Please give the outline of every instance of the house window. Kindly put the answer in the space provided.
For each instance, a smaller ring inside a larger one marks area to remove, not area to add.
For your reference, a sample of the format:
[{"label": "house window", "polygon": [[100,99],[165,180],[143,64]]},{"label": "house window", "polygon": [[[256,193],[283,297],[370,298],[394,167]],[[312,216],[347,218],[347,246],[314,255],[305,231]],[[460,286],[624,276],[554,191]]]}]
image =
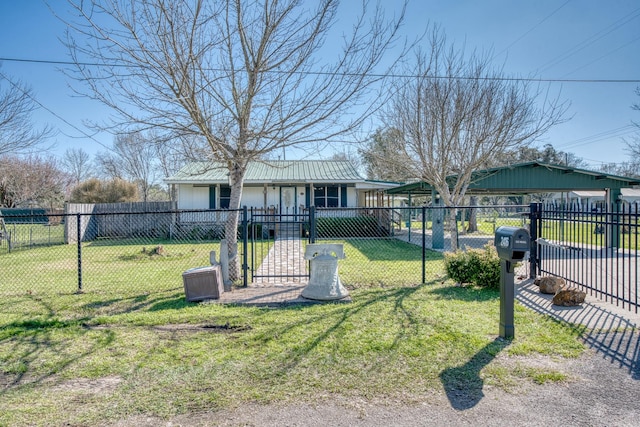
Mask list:
[{"label": "house window", "polygon": [[314,203],[316,207],[339,207],[339,186],[314,186]]},{"label": "house window", "polygon": [[229,187],[220,187],[220,208],[223,209],[229,209],[230,204],[231,192],[231,188]]}]

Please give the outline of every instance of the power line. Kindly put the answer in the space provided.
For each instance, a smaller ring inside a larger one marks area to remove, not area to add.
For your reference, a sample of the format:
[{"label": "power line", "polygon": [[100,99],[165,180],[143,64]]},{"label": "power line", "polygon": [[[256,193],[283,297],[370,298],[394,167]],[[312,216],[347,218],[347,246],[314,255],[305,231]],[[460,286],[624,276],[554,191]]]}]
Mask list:
[{"label": "power line", "polygon": [[605,131],[592,135],[574,140],[558,146],[557,148],[565,150],[568,149],[586,145],[616,137],[620,137],[634,132],[638,129],[633,125],[627,125],[622,127]]},{"label": "power line", "polygon": [[640,16],[640,7],[629,14],[590,36],[586,39],[549,61],[541,66],[540,71],[544,71],[566,60],[612,32],[616,30]]},{"label": "power line", "polygon": [[575,73],[585,68],[594,63],[599,61],[608,56],[619,51],[628,46],[640,40],[640,36],[633,39],[629,42],[613,50],[612,50],[605,54],[577,68],[570,72],[565,74],[563,77],[565,77]]},{"label": "power line", "polygon": [[[420,75],[389,73],[382,74],[370,73],[367,76],[379,78],[423,78],[449,80],[465,80],[488,81],[505,81],[543,83],[608,83],[615,84],[640,83],[640,79],[583,79],[549,78],[504,77],[482,77],[460,76]],[[119,64],[111,64],[84,62],[80,62],[76,63],[71,61],[48,60],[0,57],[0,61],[29,63],[57,65],[74,65],[94,67],[130,67],[129,65]],[[317,72],[313,71],[297,72],[273,70],[269,73],[314,75],[317,76],[327,75],[344,76],[362,76],[365,74],[359,73]],[[220,71],[229,72],[230,70],[212,68],[211,71]]]},{"label": "power line", "polygon": [[554,15],[561,9],[572,1],[568,0],[552,12],[532,27],[520,36],[510,44],[501,51],[493,56],[490,60],[492,60],[508,50],[509,49],[526,36]]},{"label": "power line", "polygon": [[34,97],[27,91],[26,91],[19,85],[15,83],[4,74],[0,71],[0,78],[5,80],[13,87],[21,92],[39,106],[67,125],[79,132],[85,137],[90,139],[97,143],[103,147],[108,149],[108,147],[91,135],[74,125],[58,114],[44,105]]}]

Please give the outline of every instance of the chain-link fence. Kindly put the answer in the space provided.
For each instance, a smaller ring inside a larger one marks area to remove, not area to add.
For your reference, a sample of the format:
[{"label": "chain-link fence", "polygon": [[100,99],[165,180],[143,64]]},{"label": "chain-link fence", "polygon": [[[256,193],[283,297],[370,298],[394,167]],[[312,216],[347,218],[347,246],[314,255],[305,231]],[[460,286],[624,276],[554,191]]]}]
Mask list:
[{"label": "chain-link fence", "polygon": [[[242,211],[175,211],[153,212],[87,213],[48,215],[48,220],[36,223],[30,215],[14,216],[9,221],[5,215],[5,225],[0,242],[0,295],[89,292],[116,295],[142,294],[166,290],[182,288],[181,272],[196,267],[210,265],[210,251],[219,251],[221,239],[225,238],[225,224],[230,215],[242,215]],[[243,244],[238,245],[238,260],[242,259]],[[236,279],[241,280],[242,276],[239,270]]]},{"label": "chain-link fence", "polygon": [[[495,229],[502,225],[528,227],[529,206],[471,206],[455,208],[435,207],[428,206],[407,208],[363,208],[317,209],[314,243],[343,243],[346,259],[340,262],[340,274],[344,283],[355,285],[399,285],[427,283],[445,277],[443,253],[472,248],[482,248],[488,244],[493,245]],[[522,264],[518,271],[520,275],[528,274],[528,265]]]},{"label": "chain-link fence", "polygon": [[220,252],[220,241],[226,238],[227,221],[232,214],[238,217],[237,235],[227,241],[238,242],[232,277],[238,286],[284,285],[304,283],[308,274],[308,260],[303,259],[307,243],[341,243],[347,258],[340,261],[340,275],[346,286],[405,285],[424,283],[444,277],[443,252],[461,248],[480,248],[493,241],[495,229],[501,225],[527,226],[529,206],[511,206],[447,208],[425,206],[416,208],[369,208],[313,209],[285,215],[255,210],[175,210],[151,212],[82,212],[41,216],[24,215],[5,220],[0,241],[0,295],[89,292],[110,295],[146,294],[158,291],[182,290],[182,273],[191,268],[210,265],[210,251]]}]

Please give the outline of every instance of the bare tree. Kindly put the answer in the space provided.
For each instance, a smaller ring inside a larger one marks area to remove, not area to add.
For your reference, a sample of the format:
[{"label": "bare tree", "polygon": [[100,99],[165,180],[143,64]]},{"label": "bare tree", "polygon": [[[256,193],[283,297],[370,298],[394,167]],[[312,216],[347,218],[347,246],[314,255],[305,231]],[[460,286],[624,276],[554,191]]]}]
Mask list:
[{"label": "bare tree", "polygon": [[118,135],[115,140],[111,151],[98,153],[96,156],[96,162],[104,175],[113,180],[118,179],[134,182],[138,185],[139,191],[142,201],[147,202],[150,189],[156,182],[158,168],[158,164],[156,156],[157,152],[156,146],[148,135],[144,135],[140,132],[135,132],[125,135]]},{"label": "bare tree", "polygon": [[[630,163],[634,163],[637,164],[640,157],[640,122],[633,122],[633,125],[639,130],[631,138],[625,141],[630,158]],[[631,108],[636,111],[640,111],[640,102],[638,102],[633,104]],[[635,92],[640,97],[640,87],[638,87]],[[638,169],[635,170],[638,171]]]},{"label": "bare tree", "polygon": [[636,160],[632,160],[627,162],[615,163],[607,163],[599,165],[599,170],[606,173],[611,174],[627,177],[640,177],[640,161]]},{"label": "bare tree", "polygon": [[[154,145],[156,159],[157,157],[158,167],[163,177],[168,177],[178,172],[185,163],[198,159],[206,158],[206,151],[201,149],[202,144],[195,143],[194,138],[188,138],[185,140],[160,142]],[[166,190],[171,201],[175,201],[177,196],[174,185],[169,183]],[[194,154],[194,151],[201,153],[199,154]]]},{"label": "bare tree", "polygon": [[[222,162],[228,170],[231,189],[229,209],[240,208],[244,178],[248,163],[288,146],[325,141],[356,128],[375,109],[375,105],[364,106],[363,100],[376,88],[386,70],[378,70],[386,52],[392,47],[403,53],[405,48],[394,45],[404,10],[398,19],[387,20],[379,7],[369,10],[367,0],[350,33],[339,41],[329,38],[329,33],[338,16],[339,0],[322,0],[311,3],[295,0],[268,0],[186,1],[142,0],[133,2],[69,0],[80,20],[70,24],[68,46],[77,65],[75,77],[88,84],[88,95],[111,107],[117,114],[117,124],[134,126],[138,129],[160,129],[179,137],[195,136],[203,138],[209,146],[209,159]],[[230,215],[226,225],[226,235],[230,240],[230,256],[236,253],[237,215]],[[102,66],[83,66],[86,57]],[[75,35],[87,42],[78,42]]]},{"label": "bare tree", "polygon": [[27,86],[18,81],[13,81],[0,72],[0,156],[6,154],[23,154],[40,144],[52,133],[51,128],[45,127],[39,130],[35,128],[31,120],[31,114],[36,110],[37,106],[31,89]]},{"label": "bare tree", "polygon": [[[533,87],[527,80],[507,78],[500,69],[493,69],[488,55],[469,54],[448,44],[442,30],[434,28],[429,39],[430,51],[417,51],[414,65],[405,73],[415,77],[398,79],[395,84],[395,96],[384,116],[387,124],[401,132],[405,142],[403,150],[398,157],[411,176],[424,180],[435,188],[447,206],[460,205],[472,178],[472,172],[482,168],[496,155],[534,141],[554,125],[560,122],[567,107],[556,99],[549,99],[540,87]],[[451,209],[451,227],[454,232],[456,211]],[[452,242],[457,248],[456,233],[452,232]]]},{"label": "bare tree", "polygon": [[0,206],[13,207],[27,206],[29,204],[35,204],[40,207],[54,208],[61,207],[70,184],[70,176],[62,171],[53,157],[43,157],[34,155],[26,156],[0,156]]},{"label": "bare tree", "polygon": [[62,161],[62,165],[69,174],[73,177],[74,185],[76,185],[92,176],[90,155],[81,148],[70,148],[65,150]]},{"label": "bare tree", "polygon": [[374,179],[396,181],[405,181],[413,177],[408,172],[406,165],[412,159],[402,158],[405,152],[403,148],[404,144],[403,134],[397,129],[390,128],[388,129],[379,129],[369,138],[364,147],[358,151],[362,157],[362,162],[366,168],[367,178]]}]

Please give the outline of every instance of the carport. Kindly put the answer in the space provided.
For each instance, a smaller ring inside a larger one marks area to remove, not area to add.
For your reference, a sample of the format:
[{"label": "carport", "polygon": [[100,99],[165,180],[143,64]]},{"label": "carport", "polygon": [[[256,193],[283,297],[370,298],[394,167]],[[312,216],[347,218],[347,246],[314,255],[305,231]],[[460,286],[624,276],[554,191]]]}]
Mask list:
[{"label": "carport", "polygon": [[[615,212],[617,208],[617,203],[621,198],[621,188],[632,188],[640,186],[640,179],[619,176],[566,166],[539,162],[535,161],[476,171],[472,174],[471,182],[465,195],[521,195],[538,193],[567,192],[577,190],[587,191],[604,190],[607,196],[605,199]],[[433,186],[425,182],[410,183],[387,190],[387,194],[408,196],[410,204],[412,196],[431,196],[434,206],[438,206],[439,199]],[[434,218],[433,224],[433,242],[444,241],[444,225],[441,216]],[[451,189],[457,180],[457,175],[452,175],[447,178]],[[612,242],[613,246],[617,247],[617,242]]]}]

